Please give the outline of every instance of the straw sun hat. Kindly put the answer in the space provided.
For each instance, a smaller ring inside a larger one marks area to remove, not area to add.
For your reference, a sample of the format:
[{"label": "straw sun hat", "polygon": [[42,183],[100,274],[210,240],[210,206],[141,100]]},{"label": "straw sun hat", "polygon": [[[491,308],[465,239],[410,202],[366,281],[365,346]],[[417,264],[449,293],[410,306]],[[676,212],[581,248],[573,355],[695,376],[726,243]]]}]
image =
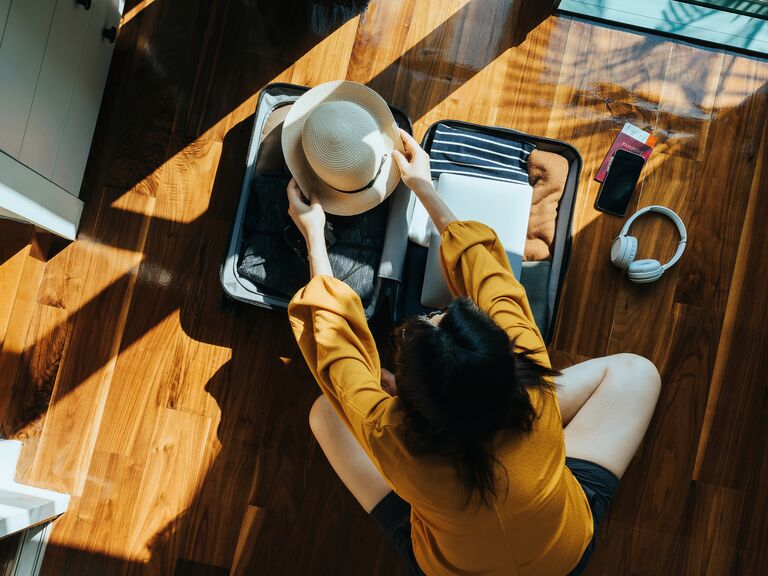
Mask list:
[{"label": "straw sun hat", "polygon": [[283,124],[282,147],[287,166],[306,196],[317,197],[325,211],[338,215],[356,215],[379,205],[394,189],[400,180],[400,173],[391,153],[394,148],[403,151],[400,135],[392,113],[383,98],[373,90],[359,83],[348,81],[335,81],[322,84],[306,92],[292,105]]}]

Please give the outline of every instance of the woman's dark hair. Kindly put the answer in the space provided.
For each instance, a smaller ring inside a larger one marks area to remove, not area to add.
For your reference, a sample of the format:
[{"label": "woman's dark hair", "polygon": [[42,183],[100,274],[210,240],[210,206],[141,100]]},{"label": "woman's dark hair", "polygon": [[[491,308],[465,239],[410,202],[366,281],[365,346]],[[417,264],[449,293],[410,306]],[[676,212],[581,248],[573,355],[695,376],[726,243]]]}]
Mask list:
[{"label": "woman's dark hair", "polygon": [[516,354],[506,332],[468,298],[458,298],[451,303],[438,325],[433,325],[424,316],[411,318],[395,329],[395,366],[397,389],[404,415],[406,445],[415,454],[444,456],[450,462],[466,490],[466,506],[475,492],[479,494],[481,501],[489,505],[497,495],[495,476],[499,462],[492,453],[491,440],[501,430],[530,432],[537,415],[527,392],[532,389],[551,390],[554,384],[552,380],[558,373],[533,361],[528,354]]}]

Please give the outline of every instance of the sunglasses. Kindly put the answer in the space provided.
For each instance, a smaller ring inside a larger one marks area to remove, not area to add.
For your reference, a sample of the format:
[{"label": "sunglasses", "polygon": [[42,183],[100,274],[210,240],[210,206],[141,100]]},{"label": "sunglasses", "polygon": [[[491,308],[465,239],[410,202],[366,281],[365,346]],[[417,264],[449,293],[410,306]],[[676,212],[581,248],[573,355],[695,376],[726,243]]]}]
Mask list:
[{"label": "sunglasses", "polygon": [[[436,316],[446,313],[449,307],[445,307],[440,309],[434,310],[428,313],[419,315],[417,317],[427,321]],[[402,340],[405,340],[406,328],[402,327],[400,335]]]},{"label": "sunglasses", "polygon": [[[308,263],[308,249],[303,236],[294,223],[290,223],[282,229],[282,236],[284,241],[291,249],[298,258],[304,263]],[[324,229],[324,235],[327,248],[332,247],[336,242],[333,225],[330,221],[326,221]]]},{"label": "sunglasses", "polygon": [[282,231],[283,240],[291,249],[298,258],[304,263],[308,263],[308,251],[306,243],[301,233],[295,225],[291,223],[284,227]]},{"label": "sunglasses", "polygon": [[422,315],[422,317],[428,320],[433,318],[436,316],[444,314],[448,309],[448,306],[437,310],[434,310],[426,314]]}]

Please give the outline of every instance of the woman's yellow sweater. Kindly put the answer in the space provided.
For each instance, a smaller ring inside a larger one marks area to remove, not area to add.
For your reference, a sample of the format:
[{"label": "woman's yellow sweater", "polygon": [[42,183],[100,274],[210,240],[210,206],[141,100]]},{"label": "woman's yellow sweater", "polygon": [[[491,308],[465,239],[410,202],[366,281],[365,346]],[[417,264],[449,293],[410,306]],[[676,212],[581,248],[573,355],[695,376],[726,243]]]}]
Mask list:
[{"label": "woman's yellow sweater", "polygon": [[[555,392],[530,392],[538,416],[532,432],[500,432],[494,442],[495,457],[502,463],[508,476],[508,490],[502,489],[492,508],[475,501],[464,507],[465,493],[451,466],[441,458],[411,455],[403,440],[400,401],[381,390],[379,357],[358,296],[345,283],[328,276],[317,276],[295,295],[289,307],[290,322],[301,350],[324,394],[396,493],[411,504],[412,542],[418,563],[427,575],[565,575],[575,566],[593,535],[593,522],[586,496],[566,465],[563,428]],[[493,230],[481,223],[456,221],[447,226],[442,235],[441,253],[444,272],[453,295],[469,297],[507,332],[517,351],[540,350],[533,358],[545,366],[551,365],[539,331],[535,324],[523,286],[512,275],[504,249]]]}]

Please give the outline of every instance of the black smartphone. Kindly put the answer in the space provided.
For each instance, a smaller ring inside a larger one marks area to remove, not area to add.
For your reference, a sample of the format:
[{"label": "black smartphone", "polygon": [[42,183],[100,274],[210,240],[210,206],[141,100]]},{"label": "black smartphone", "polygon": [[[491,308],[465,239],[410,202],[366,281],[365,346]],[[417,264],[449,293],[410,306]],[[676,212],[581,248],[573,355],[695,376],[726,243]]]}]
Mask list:
[{"label": "black smartphone", "polygon": [[595,209],[619,216],[625,215],[644,164],[644,158],[640,155],[620,149],[615,152],[607,173],[599,191],[595,204]]}]

